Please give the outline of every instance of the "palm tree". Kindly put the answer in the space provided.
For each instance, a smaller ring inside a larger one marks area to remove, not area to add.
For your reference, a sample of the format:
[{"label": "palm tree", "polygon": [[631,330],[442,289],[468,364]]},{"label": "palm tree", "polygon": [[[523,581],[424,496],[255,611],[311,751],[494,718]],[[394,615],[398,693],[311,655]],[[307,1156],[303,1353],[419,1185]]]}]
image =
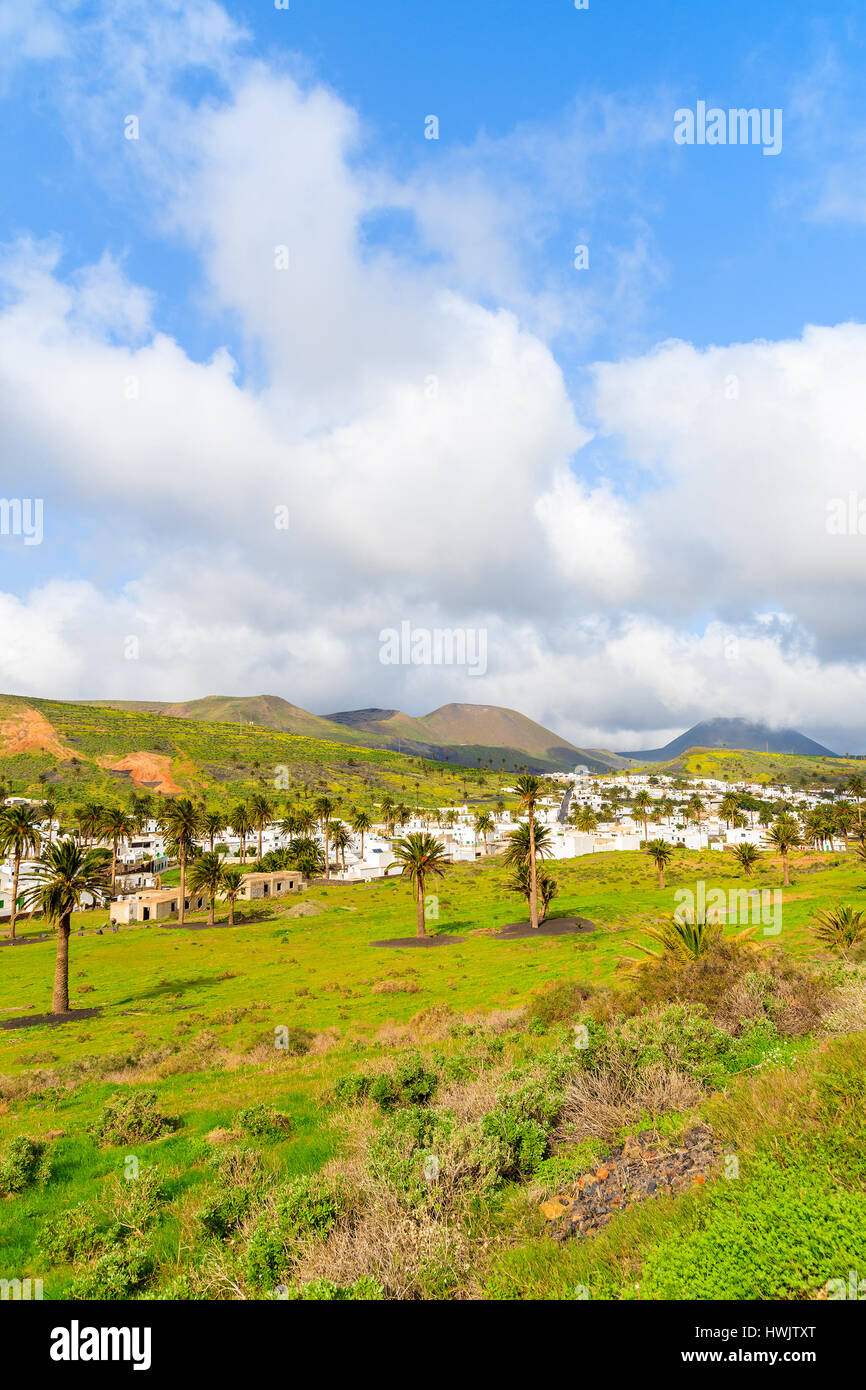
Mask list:
[{"label": "palm tree", "polygon": [[346,826],[340,821],[331,821],[329,828],[331,843],[341,858],[343,872],[346,873],[346,865],[345,852],[350,842],[350,833]]},{"label": "palm tree", "polygon": [[135,823],[132,817],[120,807],[110,807],[105,810],[99,826],[99,832],[100,838],[110,840],[112,847],[110,894],[114,898],[116,877],[116,863],[119,845],[123,842],[131,840],[135,832]]},{"label": "palm tree", "polygon": [[649,794],[645,789],[641,789],[634,798],[633,805],[633,809],[643,821],[644,831],[644,841],[647,842],[648,838],[648,811],[652,804],[652,799]]},{"label": "palm tree", "polygon": [[783,866],[783,886],[790,886],[788,856],[789,851],[799,843],[800,835],[799,825],[794,817],[786,813],[781,813],[768,831],[768,839],[772,847],[781,855]]},{"label": "palm tree", "polygon": [[665,886],[664,877],[664,872],[673,854],[673,848],[662,840],[657,839],[645,845],[647,853],[652,860],[658,873],[658,887],[663,890]]},{"label": "palm tree", "polygon": [[15,941],[19,873],[21,860],[39,849],[41,817],[33,808],[23,805],[4,806],[0,808],[0,854],[4,857],[11,856],[13,861],[12,897],[10,913],[10,940]]},{"label": "palm tree", "polygon": [[311,807],[307,805],[298,808],[295,813],[295,817],[296,833],[302,834],[307,834],[313,830],[317,824],[317,818],[315,813]]},{"label": "palm tree", "polygon": [[815,913],[813,932],[816,938],[831,949],[838,949],[843,955],[866,938],[866,913],[847,905],[838,904],[835,908]]},{"label": "palm tree", "polygon": [[735,846],[733,850],[733,854],[746,877],[750,877],[760,857],[757,849],[754,845],[745,843]]},{"label": "palm tree", "polygon": [[232,866],[228,866],[223,869],[220,886],[224,897],[228,903],[229,911],[228,921],[229,925],[234,925],[235,901],[243,885],[244,875],[240,869]]},{"label": "palm tree", "polygon": [[703,801],[699,795],[695,792],[690,798],[687,804],[686,809],[687,816],[700,828],[705,810]]},{"label": "palm tree", "polygon": [[169,802],[159,820],[160,828],[166,836],[167,846],[172,857],[177,857],[180,867],[180,888],[178,922],[184,923],[187,862],[194,856],[196,849],[196,842],[202,830],[201,813],[189,798],[183,797]]},{"label": "palm tree", "polygon": [[287,855],[292,865],[296,867],[305,878],[311,879],[324,872],[324,857],[323,852],[316,838],[308,836],[293,839],[287,848]]},{"label": "palm tree", "polygon": [[503,797],[500,794],[495,803],[495,809],[496,813],[500,818],[503,816],[506,809],[506,803]]},{"label": "palm tree", "polygon": [[572,811],[570,819],[575,828],[584,833],[593,833],[598,827],[598,816],[591,806],[584,804]]},{"label": "palm tree", "polygon": [[393,848],[395,862],[402,865],[401,873],[415,887],[417,912],[417,937],[426,937],[424,902],[427,877],[444,875],[448,862],[444,848],[438,840],[428,832],[414,832],[395,842]]},{"label": "palm tree", "polygon": [[834,827],[837,834],[842,836],[847,846],[854,817],[854,813],[849,803],[843,801],[838,803],[833,807],[832,816]]},{"label": "palm tree", "polygon": [[86,895],[102,901],[106,894],[108,871],[108,851],[101,849],[84,851],[71,837],[46,845],[34,869],[35,884],[24,894],[27,905],[39,909],[48,921],[54,924],[57,934],[57,947],[52,1006],[52,1015],[63,1015],[69,1013],[69,992],[68,988],[70,920],[73,912],[80,907]]},{"label": "palm tree", "polygon": [[485,855],[488,853],[488,843],[487,839],[488,835],[494,828],[494,821],[489,811],[484,810],[480,812],[475,816],[474,823],[475,832],[482,835]]},{"label": "palm tree", "polygon": [[[636,948],[645,956],[658,960],[666,957],[680,963],[697,960],[723,938],[723,928],[718,918],[677,913],[660,928],[642,927],[643,933],[661,946],[661,951],[654,950],[639,942],[627,938],[627,944]],[[754,926],[745,928],[729,939],[733,942],[760,949],[752,940],[758,928]],[[624,961],[636,968],[643,963],[637,957],[623,957]]]},{"label": "palm tree", "polygon": [[353,831],[361,835],[360,856],[362,860],[364,857],[364,836],[366,832],[369,832],[372,826],[372,821],[370,815],[362,809],[357,809],[352,812],[351,819],[351,826]]},{"label": "palm tree", "polygon": [[232,830],[239,839],[239,851],[241,860],[245,858],[246,840],[247,836],[253,828],[249,811],[246,805],[242,803],[238,803],[230,814],[230,822]]},{"label": "palm tree", "polygon": [[208,925],[214,925],[215,900],[217,893],[223,885],[225,871],[220,856],[212,851],[195,856],[190,866],[190,885],[192,892],[206,891],[209,898],[209,906]]},{"label": "palm tree", "polygon": [[325,877],[329,879],[330,873],[329,840],[329,823],[336,806],[332,799],[326,796],[321,796],[314,802],[314,808],[319,820],[324,839],[325,869]]},{"label": "palm tree", "polygon": [[856,799],[858,828],[861,826],[861,798],[864,793],[864,783],[862,777],[858,775],[853,775],[848,778],[848,787],[850,791],[854,793]]},{"label": "palm tree", "polygon": [[528,813],[528,857],[531,889],[529,903],[531,928],[537,929],[539,923],[538,914],[536,847],[536,830],[535,813],[536,807],[544,791],[544,784],[540,778],[532,774],[524,774],[517,778],[516,786],[520,807]]},{"label": "palm tree", "polygon": [[832,814],[827,807],[815,807],[808,813],[804,825],[804,834],[808,843],[817,848],[821,842],[833,835],[834,825]]},{"label": "palm tree", "polygon": [[100,834],[102,824],[107,810],[99,802],[86,802],[79,814],[79,821],[80,829],[86,841],[91,844]]},{"label": "palm tree", "polygon": [[257,832],[257,848],[258,858],[261,859],[262,853],[262,837],[264,828],[272,818],[274,813],[272,804],[269,798],[262,793],[254,793],[250,798],[248,804],[252,826]]},{"label": "palm tree", "polygon": [[[537,876],[538,899],[541,907],[540,921],[543,923],[547,918],[551,901],[558,895],[559,890],[557,881],[550,875],[540,872]],[[513,890],[520,893],[528,902],[531,890],[531,882],[528,862],[523,861],[514,865],[514,876],[510,885]]]},{"label": "palm tree", "polygon": [[728,791],[722,799],[720,806],[720,813],[726,824],[730,827],[739,808],[739,798],[735,792]]},{"label": "palm tree", "polygon": [[41,808],[41,816],[48,821],[48,842],[50,843],[52,838],[53,822],[58,814],[58,803],[50,798],[43,801]]},{"label": "palm tree", "polygon": [[214,843],[217,836],[223,833],[227,827],[226,817],[222,812],[212,810],[205,812],[202,818],[202,834],[208,838],[209,852],[214,852]]}]

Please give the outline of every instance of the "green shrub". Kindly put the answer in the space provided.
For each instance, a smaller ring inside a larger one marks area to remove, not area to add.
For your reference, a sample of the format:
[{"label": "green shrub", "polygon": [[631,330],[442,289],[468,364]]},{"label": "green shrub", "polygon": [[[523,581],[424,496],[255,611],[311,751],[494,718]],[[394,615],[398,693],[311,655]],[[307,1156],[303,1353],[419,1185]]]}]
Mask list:
[{"label": "green shrub", "polygon": [[541,1030],[548,1028],[551,1024],[571,1021],[579,1015],[592,993],[592,988],[588,984],[571,981],[561,981],[550,985],[532,996],[526,1008],[527,1023],[538,1025]]},{"label": "green shrub", "polygon": [[179,1120],[165,1115],[159,1110],[155,1092],[130,1090],[117,1092],[107,1101],[96,1123],[91,1127],[90,1132],[101,1146],[112,1146],[154,1141],[167,1131],[179,1128]]},{"label": "green shrub", "polygon": [[129,1298],[144,1287],[153,1273],[154,1261],[152,1254],[140,1244],[114,1246],[97,1258],[74,1282],[72,1288],[73,1297],[89,1300],[106,1300],[115,1301]]},{"label": "green shrub", "polygon": [[384,1299],[384,1289],[378,1281],[368,1276],[363,1276],[350,1285],[342,1286],[325,1279],[311,1281],[295,1289],[289,1289],[286,1297],[291,1300],[314,1301],[378,1301]]},{"label": "green shrub", "polygon": [[199,1211],[198,1218],[201,1225],[208,1234],[223,1239],[236,1230],[239,1224],[248,1213],[252,1205],[253,1193],[248,1187],[237,1186],[210,1198]]},{"label": "green shrub", "polygon": [[50,1160],[48,1154],[48,1146],[42,1142],[23,1135],[15,1137],[9,1144],[0,1163],[0,1196],[20,1193],[36,1185],[43,1186],[50,1175]]},{"label": "green shrub", "polygon": [[103,1248],[106,1237],[106,1232],[100,1221],[99,1212],[89,1203],[83,1202],[56,1215],[45,1222],[38,1239],[38,1248],[41,1254],[53,1264],[71,1264],[88,1259]]},{"label": "green shrub", "polygon": [[282,1139],[290,1132],[292,1125],[290,1118],[273,1107],[263,1103],[259,1103],[239,1112],[235,1117],[237,1126],[245,1133],[255,1138],[274,1139]]}]

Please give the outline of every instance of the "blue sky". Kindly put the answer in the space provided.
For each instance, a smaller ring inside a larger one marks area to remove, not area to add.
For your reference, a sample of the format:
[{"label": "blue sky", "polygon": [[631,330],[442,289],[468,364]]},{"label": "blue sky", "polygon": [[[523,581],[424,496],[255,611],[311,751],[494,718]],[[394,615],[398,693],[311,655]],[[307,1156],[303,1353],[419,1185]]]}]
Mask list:
[{"label": "blue sky", "polygon": [[[847,613],[863,573],[857,536],[827,537],[823,511],[863,477],[859,397],[866,178],[863,12],[851,3],[795,10],[774,0],[709,6],[612,0],[434,4],[293,0],[287,12],[262,3],[0,3],[4,276],[0,401],[7,425],[6,496],[45,496],[46,536],[39,547],[0,535],[0,615],[10,636],[0,684],[33,693],[175,697],[270,690],[318,710],[377,704],[422,711],[451,698],[515,705],[581,741],[642,742],[714,713],[760,715],[851,746],[860,729],[850,710],[862,687],[862,640]],[[461,670],[384,669],[376,654],[379,629],[403,619],[486,629],[493,656],[483,682]],[[673,112],[697,104],[783,110],[783,150],[676,145]],[[285,494],[294,516],[290,548],[256,531]],[[132,415],[111,394],[129,376],[145,387]],[[291,273],[275,280],[270,256],[284,226]],[[116,655],[131,632],[143,638],[135,665]],[[79,635],[88,618],[100,635],[85,662]],[[123,140],[124,119],[139,114],[141,138]],[[589,246],[589,269],[573,267],[575,245]],[[428,115],[439,118],[439,139],[423,138]],[[435,379],[437,421],[424,411]]]}]

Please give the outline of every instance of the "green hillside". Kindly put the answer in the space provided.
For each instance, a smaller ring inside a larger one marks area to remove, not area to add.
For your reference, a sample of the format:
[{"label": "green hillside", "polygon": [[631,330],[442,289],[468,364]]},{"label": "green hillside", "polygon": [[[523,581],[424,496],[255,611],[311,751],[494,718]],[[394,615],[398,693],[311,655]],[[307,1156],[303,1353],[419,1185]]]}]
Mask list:
[{"label": "green hillside", "polygon": [[244,724],[219,723],[136,710],[5,696],[0,698],[0,775],[15,794],[36,794],[48,789],[78,796],[111,797],[135,789],[166,794],[199,794],[220,805],[243,797],[256,787],[305,794],[330,792],[353,801],[379,800],[386,793],[411,805],[447,804],[496,794],[502,778],[467,768],[458,769],[386,749],[354,746],[347,730],[341,742]]},{"label": "green hillside", "polygon": [[796,788],[841,786],[851,774],[866,775],[866,766],[863,759],[808,755],[769,753],[745,750],[710,748],[692,748],[666,763],[647,762],[634,770],[674,776],[715,778],[724,781],[749,781],[768,784],[784,784]]}]

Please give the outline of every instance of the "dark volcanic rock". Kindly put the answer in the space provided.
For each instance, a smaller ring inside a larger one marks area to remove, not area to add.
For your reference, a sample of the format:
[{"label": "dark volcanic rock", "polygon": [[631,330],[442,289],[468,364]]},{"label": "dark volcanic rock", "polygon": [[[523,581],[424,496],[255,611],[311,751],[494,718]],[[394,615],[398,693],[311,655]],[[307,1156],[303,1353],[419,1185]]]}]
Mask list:
[{"label": "dark volcanic rock", "polygon": [[644,1131],[629,1138],[600,1162],[594,1172],[585,1174],[578,1182],[577,1191],[564,1200],[567,1204],[564,1212],[550,1220],[549,1233],[556,1240],[585,1235],[604,1226],[615,1212],[625,1210],[636,1202],[665,1193],[681,1192],[704,1182],[717,1164],[719,1148],[709,1128],[699,1124],[687,1133],[678,1147],[666,1148],[654,1131]]}]

